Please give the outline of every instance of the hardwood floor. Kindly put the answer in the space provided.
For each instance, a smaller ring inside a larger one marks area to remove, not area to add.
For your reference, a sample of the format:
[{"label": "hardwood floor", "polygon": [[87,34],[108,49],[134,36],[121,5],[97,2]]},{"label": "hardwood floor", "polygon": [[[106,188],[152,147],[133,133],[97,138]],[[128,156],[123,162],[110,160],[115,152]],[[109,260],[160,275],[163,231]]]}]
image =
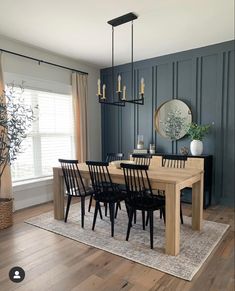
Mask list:
[{"label": "hardwood floor", "polygon": [[[191,282],[185,281],[172,276],[130,261],[125,259],[55,234],[24,223],[25,219],[52,210],[52,202],[39,206],[19,211],[14,214],[14,226],[8,229],[0,231],[0,290],[3,291],[19,290],[26,291],[38,290],[43,291],[67,291],[71,290],[88,291],[103,291],[126,290],[134,291],[157,290],[177,290],[181,291],[188,290],[211,290],[215,291],[234,290],[234,209],[217,206],[204,210],[204,219],[225,223],[232,225],[225,235],[221,243],[209,258],[199,272]],[[13,266],[19,266],[23,267],[26,273],[25,279],[20,283],[14,283],[9,280],[8,273]],[[185,205],[183,211],[185,215],[191,215],[191,206]]]}]

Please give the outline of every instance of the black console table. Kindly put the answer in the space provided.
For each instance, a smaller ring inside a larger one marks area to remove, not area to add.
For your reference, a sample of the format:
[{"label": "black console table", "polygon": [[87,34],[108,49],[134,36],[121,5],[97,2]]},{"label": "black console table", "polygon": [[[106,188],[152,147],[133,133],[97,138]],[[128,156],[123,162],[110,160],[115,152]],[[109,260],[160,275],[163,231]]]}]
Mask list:
[{"label": "black console table", "polygon": [[[212,166],[213,156],[211,155],[205,155],[197,156],[187,155],[165,154],[154,154],[153,157],[153,163],[154,161],[154,157],[158,157],[161,159],[157,161],[158,165],[161,164],[161,166],[165,166],[163,164],[164,159],[173,160],[178,160],[185,161],[186,165],[188,163],[190,167],[191,165],[197,167],[197,163],[204,171],[204,191],[203,204],[203,208],[205,209],[211,205],[212,195]],[[184,193],[186,197],[189,190],[189,189],[183,189],[183,195]],[[189,200],[182,200],[182,202],[189,203],[191,203],[191,199]]]}]

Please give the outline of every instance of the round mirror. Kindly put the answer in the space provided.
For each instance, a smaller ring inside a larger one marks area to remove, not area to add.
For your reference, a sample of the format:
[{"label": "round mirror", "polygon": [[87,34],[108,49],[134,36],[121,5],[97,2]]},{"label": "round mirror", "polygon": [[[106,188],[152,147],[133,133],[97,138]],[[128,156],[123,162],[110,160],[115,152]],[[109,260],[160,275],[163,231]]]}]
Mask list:
[{"label": "round mirror", "polygon": [[192,114],[190,108],[182,101],[177,99],[173,99],[164,103],[156,110],[155,115],[155,127],[158,133],[163,136],[171,140],[177,140],[183,137],[187,133],[187,129],[188,125],[192,122]]}]

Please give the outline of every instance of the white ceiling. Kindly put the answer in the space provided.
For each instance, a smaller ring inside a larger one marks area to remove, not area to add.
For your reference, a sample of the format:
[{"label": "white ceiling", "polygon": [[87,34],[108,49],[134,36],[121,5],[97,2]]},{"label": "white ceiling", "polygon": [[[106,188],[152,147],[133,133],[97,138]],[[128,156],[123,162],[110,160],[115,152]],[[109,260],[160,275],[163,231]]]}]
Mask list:
[{"label": "white ceiling", "polygon": [[[89,63],[101,68],[111,66],[111,26],[107,24],[107,21],[130,12],[136,13],[139,17],[134,23],[134,60],[140,60],[221,42],[234,39],[234,0],[228,0],[110,0],[37,0],[0,0],[1,15],[0,20],[0,34],[53,52]],[[115,28],[115,64],[130,62],[130,23]]]}]

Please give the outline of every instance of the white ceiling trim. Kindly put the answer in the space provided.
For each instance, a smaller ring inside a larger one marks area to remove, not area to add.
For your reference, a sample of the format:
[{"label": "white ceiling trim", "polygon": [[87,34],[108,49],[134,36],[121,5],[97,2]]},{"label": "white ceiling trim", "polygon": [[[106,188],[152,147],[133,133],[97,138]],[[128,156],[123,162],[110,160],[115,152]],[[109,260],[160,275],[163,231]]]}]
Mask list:
[{"label": "white ceiling trim", "polygon": [[[17,1],[11,0],[1,0],[0,34],[10,38],[72,58],[86,62],[100,68],[111,66],[111,27],[106,21],[130,12],[136,13],[139,17],[134,23],[134,61],[191,49],[234,39],[234,0],[228,0],[147,0],[143,1],[129,0],[101,0],[97,1],[91,0],[82,1],[74,0],[42,0],[38,1],[26,0]],[[115,64],[130,62],[130,23],[115,28]]]}]

